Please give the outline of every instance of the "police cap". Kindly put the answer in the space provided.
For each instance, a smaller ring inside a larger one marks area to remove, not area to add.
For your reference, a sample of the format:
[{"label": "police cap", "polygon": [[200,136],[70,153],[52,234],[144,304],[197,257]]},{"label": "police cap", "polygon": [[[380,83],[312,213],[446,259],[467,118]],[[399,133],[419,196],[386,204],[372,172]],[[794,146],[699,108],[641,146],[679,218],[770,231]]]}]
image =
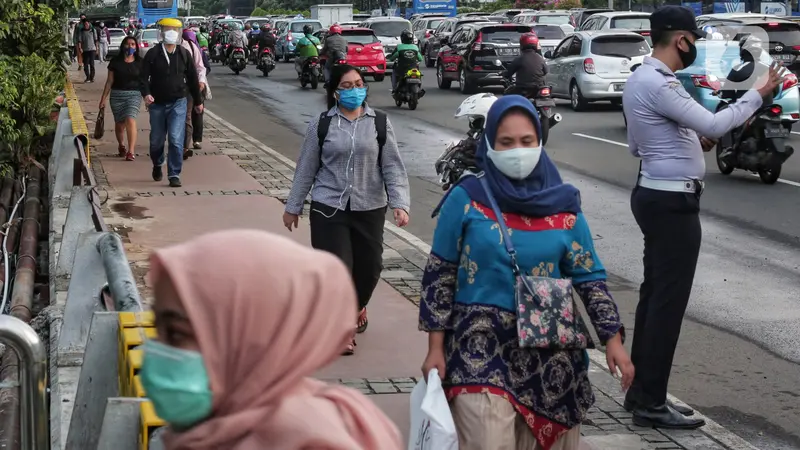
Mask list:
[{"label": "police cap", "polygon": [[670,31],[687,31],[692,33],[698,38],[706,38],[706,33],[697,27],[695,15],[693,11],[687,7],[675,5],[665,5],[653,12],[650,17],[651,30]]}]

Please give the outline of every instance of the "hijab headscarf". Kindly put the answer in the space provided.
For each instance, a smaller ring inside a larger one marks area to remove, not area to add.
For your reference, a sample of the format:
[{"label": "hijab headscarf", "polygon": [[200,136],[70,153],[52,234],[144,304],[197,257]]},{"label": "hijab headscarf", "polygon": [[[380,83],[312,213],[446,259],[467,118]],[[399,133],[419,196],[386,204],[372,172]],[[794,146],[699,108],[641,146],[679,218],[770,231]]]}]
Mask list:
[{"label": "hijab headscarf", "polygon": [[355,293],[348,270],[335,256],[309,248],[277,235],[256,230],[229,230],[209,234],[182,244],[156,251],[151,260],[152,280],[169,277],[181,300],[196,335],[209,377],[213,399],[212,416],[190,429],[180,433],[171,430],[164,439],[168,450],[205,450],[216,449],[245,450],[293,450],[311,448],[338,450],[401,450],[400,434],[392,422],[366,397],[352,389],[324,383],[307,377],[337,359],[352,335],[357,307]]},{"label": "hijab headscarf", "polygon": [[[529,176],[521,180],[513,180],[502,174],[488,157],[488,151],[494,144],[501,121],[511,110],[523,111],[535,125],[541,146],[541,127],[537,112],[529,100],[519,95],[507,95],[497,100],[488,111],[484,133],[478,145],[476,153],[476,165],[483,173],[502,212],[520,214],[532,217],[544,217],[563,212],[577,213],[581,211],[579,190],[572,185],[563,183],[558,170],[543,148],[538,164]],[[457,184],[465,189],[473,200],[484,205],[490,205],[488,198],[476,176],[466,176]],[[441,205],[434,211],[434,216]]]},{"label": "hijab headscarf", "polygon": [[185,40],[192,42],[195,46],[200,47],[196,37],[196,33],[190,29],[184,29],[182,33],[182,38]]}]

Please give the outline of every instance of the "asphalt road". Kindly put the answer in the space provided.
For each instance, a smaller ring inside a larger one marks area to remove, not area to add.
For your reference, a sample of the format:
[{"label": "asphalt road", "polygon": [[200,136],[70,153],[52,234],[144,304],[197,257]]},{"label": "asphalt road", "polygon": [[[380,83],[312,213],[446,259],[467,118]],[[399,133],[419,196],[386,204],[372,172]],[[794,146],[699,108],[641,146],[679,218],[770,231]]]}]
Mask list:
[{"label": "asphalt road", "polygon": [[[780,183],[770,186],[762,184],[757,176],[738,170],[729,176],[720,175],[712,155],[707,155],[707,188],[702,200],[704,240],[693,292],[669,390],[762,449],[800,449],[800,220],[800,155],[786,162]],[[574,113],[565,102],[558,102],[563,121],[552,129],[547,151],[559,166],[565,179],[581,189],[584,208],[592,227],[598,252],[609,271],[635,283],[641,282],[642,238],[630,212],[629,199],[639,162],[628,153],[621,109],[599,102],[588,112]],[[237,76],[224,66],[214,65],[210,78],[214,99],[206,106],[234,125],[295,160],[309,119],[325,110],[323,90],[300,89],[292,64],[280,63],[267,79],[251,66]],[[389,113],[410,176],[413,203],[409,231],[430,243],[434,224],[429,215],[443,194],[436,183],[433,163],[448,142],[462,137],[467,124],[452,117],[464,97],[454,82],[452,90],[438,90],[433,69],[424,69],[426,94],[415,111],[396,107],[389,93],[391,82],[370,83],[369,105]],[[632,317],[635,300],[619,302],[624,317]],[[800,134],[792,134],[791,143],[800,149]]]}]

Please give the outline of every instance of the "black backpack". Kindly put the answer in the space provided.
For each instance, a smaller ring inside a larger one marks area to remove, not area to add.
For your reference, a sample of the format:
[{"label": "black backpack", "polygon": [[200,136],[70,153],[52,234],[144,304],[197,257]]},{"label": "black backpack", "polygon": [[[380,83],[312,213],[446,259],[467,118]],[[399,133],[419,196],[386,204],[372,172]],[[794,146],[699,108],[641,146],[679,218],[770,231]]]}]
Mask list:
[{"label": "black backpack", "polygon": [[[375,110],[375,126],[377,134],[377,139],[379,147],[378,164],[381,165],[383,149],[386,143],[387,137],[387,115],[381,111]],[[321,164],[322,153],[322,149],[332,120],[334,116],[329,116],[327,111],[320,115],[317,133],[318,137],[320,153],[320,162]]]}]

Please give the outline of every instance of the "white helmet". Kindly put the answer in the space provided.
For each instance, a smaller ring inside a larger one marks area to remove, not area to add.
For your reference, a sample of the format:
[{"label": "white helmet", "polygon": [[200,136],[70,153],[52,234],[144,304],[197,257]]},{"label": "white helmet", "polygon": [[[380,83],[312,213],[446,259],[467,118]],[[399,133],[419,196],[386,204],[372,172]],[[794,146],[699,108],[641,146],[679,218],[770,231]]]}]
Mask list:
[{"label": "white helmet", "polygon": [[496,96],[490,93],[482,93],[473,95],[465,99],[456,111],[454,117],[457,118],[467,118],[472,119],[480,117],[485,120],[489,110],[493,103],[497,100]]}]

